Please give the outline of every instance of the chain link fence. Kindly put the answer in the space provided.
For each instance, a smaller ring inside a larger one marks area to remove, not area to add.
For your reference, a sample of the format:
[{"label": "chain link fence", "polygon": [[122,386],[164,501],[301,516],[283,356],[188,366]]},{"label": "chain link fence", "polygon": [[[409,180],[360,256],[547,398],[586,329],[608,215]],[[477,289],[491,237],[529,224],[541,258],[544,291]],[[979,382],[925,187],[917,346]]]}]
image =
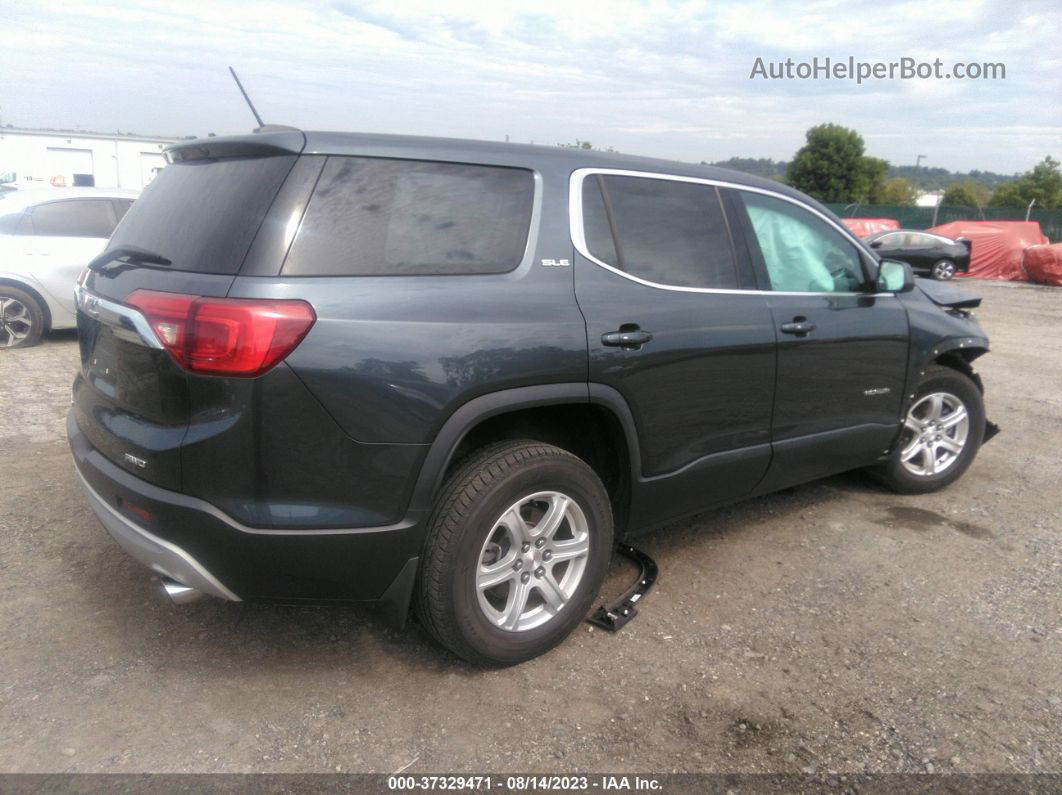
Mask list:
[{"label": "chain link fence", "polygon": [[[898,221],[901,228],[924,229],[954,221],[1024,221],[1026,212],[1024,208],[966,207],[942,206],[938,208],[888,205],[848,204],[826,204],[839,217],[888,218]],[[1043,232],[1053,243],[1062,242],[1062,209],[1048,210],[1033,207],[1028,220],[1038,222]]]}]

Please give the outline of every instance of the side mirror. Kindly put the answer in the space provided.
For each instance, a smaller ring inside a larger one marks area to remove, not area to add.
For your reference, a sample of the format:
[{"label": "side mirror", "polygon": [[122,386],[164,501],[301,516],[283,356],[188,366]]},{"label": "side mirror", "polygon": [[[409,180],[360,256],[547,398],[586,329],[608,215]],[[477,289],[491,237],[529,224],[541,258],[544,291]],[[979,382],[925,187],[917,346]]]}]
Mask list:
[{"label": "side mirror", "polygon": [[869,244],[871,248],[876,249],[880,248],[882,244],[882,240],[877,240],[873,241]]},{"label": "side mirror", "polygon": [[914,286],[914,278],[911,266],[907,263],[895,260],[884,260],[879,264],[877,283],[877,289],[882,292],[893,292],[897,293],[910,291]]}]

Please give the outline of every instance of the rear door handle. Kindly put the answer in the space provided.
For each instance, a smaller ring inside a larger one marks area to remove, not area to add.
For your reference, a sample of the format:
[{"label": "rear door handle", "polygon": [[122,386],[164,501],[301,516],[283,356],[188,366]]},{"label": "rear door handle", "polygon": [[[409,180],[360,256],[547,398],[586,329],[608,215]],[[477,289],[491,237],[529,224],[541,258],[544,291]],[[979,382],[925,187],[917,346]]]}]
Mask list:
[{"label": "rear door handle", "polygon": [[817,329],[814,323],[807,322],[806,318],[798,317],[791,322],[785,323],[780,326],[780,330],[784,333],[791,334],[802,337]]},{"label": "rear door handle", "polygon": [[652,340],[653,336],[650,332],[636,328],[629,330],[625,330],[610,332],[602,334],[601,340],[603,345],[611,347],[620,347],[624,349],[635,350]]}]

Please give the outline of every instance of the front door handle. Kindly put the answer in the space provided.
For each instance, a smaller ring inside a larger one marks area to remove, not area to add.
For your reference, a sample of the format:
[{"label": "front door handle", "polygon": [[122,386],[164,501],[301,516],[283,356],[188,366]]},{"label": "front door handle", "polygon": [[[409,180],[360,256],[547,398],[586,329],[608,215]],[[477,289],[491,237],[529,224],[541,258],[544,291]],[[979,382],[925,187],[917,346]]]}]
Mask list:
[{"label": "front door handle", "polygon": [[602,334],[601,341],[603,345],[611,347],[619,347],[626,350],[636,350],[653,338],[653,334],[635,326],[631,328],[624,327],[621,330]]},{"label": "front door handle", "polygon": [[816,329],[816,324],[809,322],[802,315],[794,318],[792,322],[785,323],[780,326],[780,330],[784,333],[791,334],[801,337],[807,336],[808,334]]}]

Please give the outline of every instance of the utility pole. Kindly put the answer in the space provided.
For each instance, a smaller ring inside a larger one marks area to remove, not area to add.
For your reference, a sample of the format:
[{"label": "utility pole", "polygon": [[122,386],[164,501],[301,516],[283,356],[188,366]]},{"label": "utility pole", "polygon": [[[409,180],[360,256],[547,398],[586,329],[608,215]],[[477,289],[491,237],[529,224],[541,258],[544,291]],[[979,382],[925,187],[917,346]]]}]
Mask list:
[{"label": "utility pole", "polygon": [[928,159],[926,155],[920,154],[918,154],[916,160],[916,168],[920,167],[920,163],[922,159]]}]

